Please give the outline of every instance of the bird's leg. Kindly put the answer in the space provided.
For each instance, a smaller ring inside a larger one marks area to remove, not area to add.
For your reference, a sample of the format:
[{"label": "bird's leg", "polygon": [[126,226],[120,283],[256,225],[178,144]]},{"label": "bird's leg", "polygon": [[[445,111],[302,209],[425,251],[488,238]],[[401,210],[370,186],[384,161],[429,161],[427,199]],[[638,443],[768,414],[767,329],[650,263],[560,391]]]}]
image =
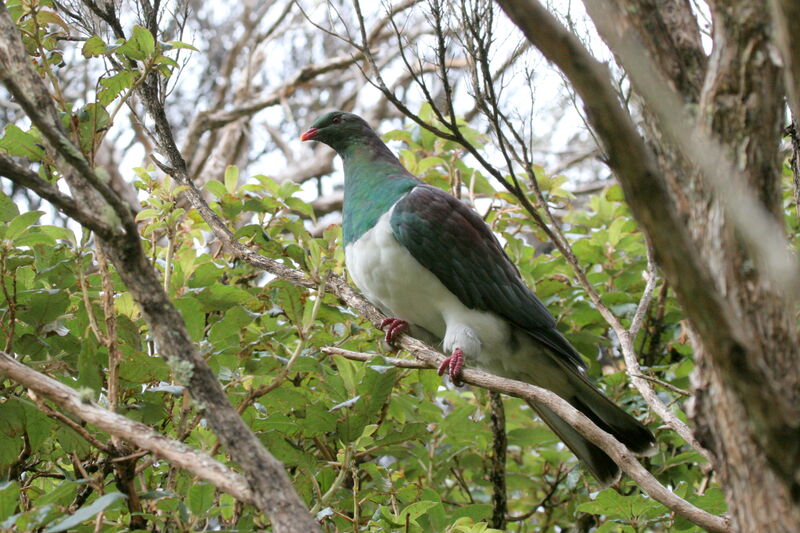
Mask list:
[{"label": "bird's leg", "polygon": [[446,358],[442,363],[438,369],[438,373],[440,376],[447,372],[453,382],[457,386],[461,386],[463,383],[460,378],[460,374],[464,363],[464,356],[463,352],[460,348],[456,348],[453,352],[451,356]]},{"label": "bird's leg", "polygon": [[409,322],[396,318],[386,318],[381,322],[380,327],[381,330],[385,330],[385,341],[392,346],[398,335],[409,328]]}]

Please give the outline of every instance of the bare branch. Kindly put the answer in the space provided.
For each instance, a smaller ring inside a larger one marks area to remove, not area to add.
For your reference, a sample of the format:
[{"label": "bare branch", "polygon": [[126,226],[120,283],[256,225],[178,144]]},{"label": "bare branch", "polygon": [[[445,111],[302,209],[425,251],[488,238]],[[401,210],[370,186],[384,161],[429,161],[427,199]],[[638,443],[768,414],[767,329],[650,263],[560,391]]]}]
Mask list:
[{"label": "bare branch", "polygon": [[359,56],[349,55],[333,57],[317,65],[308,65],[299,70],[289,82],[265,95],[239,105],[233,109],[218,111],[206,111],[198,113],[188,131],[184,146],[196,146],[202,134],[209,130],[219,128],[244,117],[248,117],[268,107],[278,105],[285,98],[289,97],[304,84],[316,77],[323,74],[348,67],[359,60]]},{"label": "bare branch", "polygon": [[[331,355],[340,355],[348,359],[364,362],[369,362],[376,358],[378,354],[365,353],[352,351],[330,346],[321,349],[322,352]],[[421,369],[427,369],[432,368],[429,364],[413,359],[406,359],[381,356],[384,361],[398,368]]]},{"label": "bare branch", "polygon": [[35,172],[16,163],[6,154],[0,153],[0,175],[19,185],[28,189],[48,201],[59,210],[105,239],[112,239],[120,234],[104,220],[100,218],[93,212],[87,210],[72,197],[61,192],[53,185],[44,180]]},{"label": "bare branch", "polygon": [[243,477],[209,456],[182,443],[167,438],[146,425],[132,420],[84,400],[76,391],[65,385],[20,363],[8,354],[0,351],[0,373],[24,386],[37,396],[51,401],[63,409],[112,436],[116,436],[167,460],[171,463],[190,472],[225,492],[246,503],[254,503],[253,495]]}]

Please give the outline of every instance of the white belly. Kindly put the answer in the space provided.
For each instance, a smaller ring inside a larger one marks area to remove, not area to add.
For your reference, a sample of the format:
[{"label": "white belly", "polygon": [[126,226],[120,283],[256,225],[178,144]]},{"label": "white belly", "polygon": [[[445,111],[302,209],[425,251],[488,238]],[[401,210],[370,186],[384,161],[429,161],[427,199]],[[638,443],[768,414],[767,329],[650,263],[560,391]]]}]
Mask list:
[{"label": "white belly", "polygon": [[[367,299],[390,315],[421,327],[442,340],[442,347],[447,353],[459,347],[468,359],[484,367],[494,367],[491,363],[497,356],[510,355],[499,353],[507,343],[510,333],[509,323],[490,313],[469,309],[439,281],[434,274],[424,268],[393,236],[390,224],[391,210],[379,219],[378,223],[355,243],[349,244],[345,251],[348,270],[353,280]],[[492,353],[486,353],[488,347],[492,347]]]}]

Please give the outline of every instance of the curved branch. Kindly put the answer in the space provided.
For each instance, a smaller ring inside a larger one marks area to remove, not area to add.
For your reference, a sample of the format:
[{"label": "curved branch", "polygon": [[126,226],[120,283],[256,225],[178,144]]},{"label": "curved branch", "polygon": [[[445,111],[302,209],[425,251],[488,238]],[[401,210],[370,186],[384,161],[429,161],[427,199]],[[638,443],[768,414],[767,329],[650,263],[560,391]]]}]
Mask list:
[{"label": "curved branch", "polygon": [[4,352],[0,352],[0,373],[21,384],[40,397],[48,399],[60,407],[112,436],[116,436],[141,448],[149,450],[154,454],[212,484],[220,490],[245,503],[254,503],[253,496],[244,477],[209,456],[182,443],[167,438],[150,427],[86,401],[73,389],[53,379],[26,366]]}]

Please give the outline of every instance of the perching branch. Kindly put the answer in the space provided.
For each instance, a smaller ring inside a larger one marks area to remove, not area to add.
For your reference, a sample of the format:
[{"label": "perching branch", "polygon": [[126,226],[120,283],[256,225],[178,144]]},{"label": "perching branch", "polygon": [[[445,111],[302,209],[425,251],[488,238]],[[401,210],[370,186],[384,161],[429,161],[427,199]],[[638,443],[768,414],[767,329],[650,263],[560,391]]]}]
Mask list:
[{"label": "perching branch", "polygon": [[[539,392],[548,399],[542,402],[609,454],[621,468],[642,486],[643,490],[677,512],[713,531],[728,531],[726,520],[709,514],[692,506],[661,485],[640,465],[626,448],[612,437],[595,426],[583,415],[553,393],[523,383],[505,379],[482,372],[469,370],[471,376],[480,376],[469,383],[540,402]],[[292,283],[309,288],[317,287],[317,283],[304,273],[261,255],[244,245],[232,240],[233,234],[221,218],[212,211],[181,168],[181,161],[179,151],[175,148],[166,152],[173,167],[162,165],[162,170],[171,174],[181,183],[187,185],[186,195],[193,207],[197,209],[220,241],[235,257]],[[377,326],[385,317],[352,288],[345,279],[331,274],[326,284],[328,290],[348,306]],[[404,335],[399,338],[400,345],[409,350],[429,368],[437,368],[444,356],[416,340]],[[162,144],[171,142],[171,132],[165,118],[160,130],[170,134],[161,140]],[[353,353],[336,348],[327,348],[326,352],[347,356]],[[529,396],[521,395],[519,386],[528,387]],[[353,357],[362,360],[371,356],[363,353]],[[583,425],[576,425],[578,418]],[[403,367],[414,368],[406,363]]]},{"label": "perching branch", "polygon": [[[714,516],[682,499],[665,487],[640,464],[629,450],[612,436],[601,429],[566,401],[551,391],[522,382],[496,376],[480,370],[465,368],[462,373],[462,380],[467,383],[544,405],[549,408],[607,454],[619,465],[621,469],[637,483],[643,491],[675,512],[709,531],[720,532],[730,532],[730,525],[727,517]],[[406,335],[401,335],[397,342],[431,369],[436,369],[443,359],[443,355],[421,342]],[[331,347],[323,349],[326,353],[339,355],[357,360],[362,360],[374,356]],[[368,304],[362,301],[358,313],[369,311],[369,315],[377,315],[375,323],[380,316],[377,310],[367,308]]]},{"label": "perching branch", "polygon": [[[692,506],[661,485],[639,464],[625,447],[611,436],[601,430],[554,393],[522,383],[497,377],[480,371],[468,370],[474,379],[470,383],[513,395],[538,401],[542,398],[547,398],[542,402],[606,452],[649,494],[677,512],[713,531],[728,531],[725,519],[711,515]],[[165,152],[171,156],[170,163],[178,167],[162,166],[162,170],[171,174],[181,183],[190,186],[185,192],[191,203],[200,213],[226,248],[237,258],[289,282],[309,288],[316,287],[317,283],[304,273],[258,254],[243,244],[233,241],[231,232],[220,218],[209,207],[181,169],[180,155],[176,149]],[[361,296],[340,276],[331,275],[326,284],[329,291],[334,294],[345,304],[377,326],[385,317]],[[399,338],[400,345],[409,350],[429,368],[437,368],[444,356],[416,340],[404,335]],[[336,348],[327,348],[326,353],[336,353],[347,356],[350,352]],[[172,134],[167,124],[161,130]],[[354,357],[362,359],[370,355],[362,354]],[[165,137],[161,142],[169,142],[172,137]],[[527,391],[525,397],[521,390]]]}]

